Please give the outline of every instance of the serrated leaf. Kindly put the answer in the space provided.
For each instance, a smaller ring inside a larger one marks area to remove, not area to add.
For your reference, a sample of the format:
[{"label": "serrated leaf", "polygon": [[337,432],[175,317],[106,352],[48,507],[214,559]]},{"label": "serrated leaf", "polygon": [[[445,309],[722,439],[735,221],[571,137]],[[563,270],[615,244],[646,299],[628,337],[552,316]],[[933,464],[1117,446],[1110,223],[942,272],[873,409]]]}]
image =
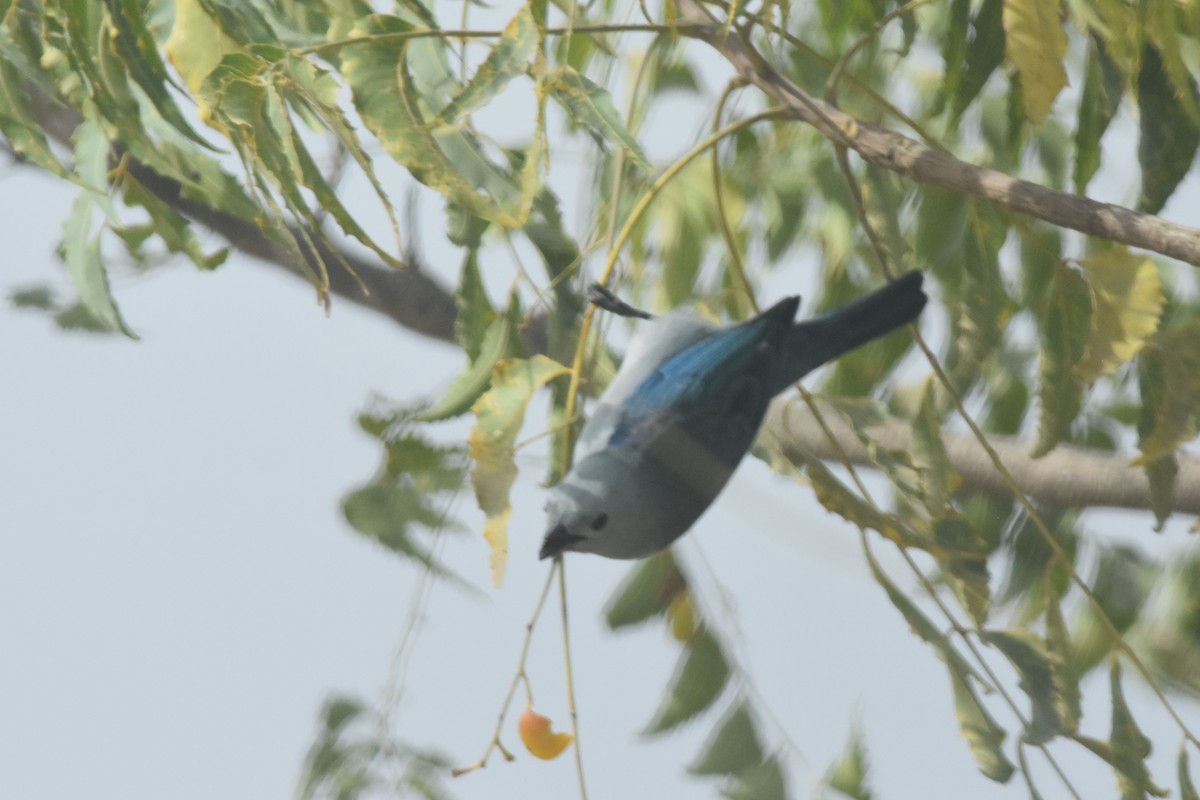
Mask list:
[{"label": "serrated leaf", "polygon": [[697,775],[732,775],[761,763],[764,757],[754,721],[747,703],[743,700],[733,707],[710,736],[696,760],[687,768],[689,773]]},{"label": "serrated leaf", "polygon": [[951,256],[951,263],[962,263],[962,268],[956,270],[948,301],[951,308],[951,347],[945,366],[952,385],[958,393],[965,394],[980,376],[982,366],[999,347],[1013,308],[1001,275],[999,253],[1007,237],[1007,222],[995,211],[968,203],[967,224],[959,252]]},{"label": "serrated leaf", "polygon": [[1123,248],[1106,246],[1079,262],[1089,289],[1092,310],[1090,334],[1082,358],[1073,368],[1081,381],[1090,382],[1101,376],[1113,374],[1120,365],[1133,358],[1157,329],[1165,300],[1157,268],[1149,258],[1131,253]]},{"label": "serrated leaf", "polygon": [[185,254],[200,268],[206,270],[214,269],[224,261],[229,252],[228,248],[219,250],[210,256],[205,254],[199,241],[192,231],[190,221],[182,216],[130,174],[124,174],[121,179],[122,198],[127,205],[137,205],[145,210],[151,221],[147,234],[156,234],[171,252]]},{"label": "serrated leaf", "polygon": [[686,587],[686,580],[680,571],[670,550],[665,550],[654,555],[633,567],[610,598],[605,608],[605,617],[608,627],[613,630],[638,624],[665,613],[675,596]]},{"label": "serrated leaf", "polygon": [[613,142],[625,150],[629,158],[642,169],[649,170],[651,166],[638,141],[628,129],[616,109],[608,92],[569,66],[565,66],[553,71],[546,82],[546,90],[564,109],[572,121],[588,130],[599,143]]},{"label": "serrated leaf", "polygon": [[762,763],[743,770],[722,790],[722,794],[730,800],[788,800],[786,784],[782,770],[776,758],[772,757]]},{"label": "serrated leaf", "polygon": [[817,499],[826,509],[859,526],[877,531],[897,544],[924,546],[908,528],[898,516],[880,512],[851,491],[816,459],[805,461],[806,472]]},{"label": "serrated leaf", "polygon": [[1063,63],[1067,46],[1067,38],[1059,13],[1059,0],[1004,0],[1003,22],[1006,38],[1005,50],[1007,58],[1020,76],[1024,114],[1033,123],[1041,123],[1049,114],[1055,99],[1068,82],[1067,74]]},{"label": "serrated leaf", "polygon": [[1007,732],[993,718],[966,679],[951,670],[951,680],[955,701],[955,709],[962,733],[966,739],[982,774],[999,783],[1007,783],[1014,771],[1014,766],[1002,749]]},{"label": "serrated leaf", "polygon": [[69,173],[50,148],[41,126],[34,115],[22,83],[22,77],[17,68],[0,54],[0,130],[16,153],[59,177],[69,179]]},{"label": "serrated leaf", "polygon": [[1101,39],[1095,34],[1089,37],[1088,55],[1084,73],[1085,77],[1080,99],[1075,141],[1074,189],[1077,194],[1084,195],[1091,179],[1100,166],[1102,156],[1100,142],[1119,106],[1124,92],[1125,77],[1120,68],[1109,56]]},{"label": "serrated leaf", "polygon": [[458,288],[455,294],[455,302],[457,313],[455,320],[455,338],[472,362],[478,358],[483,345],[485,336],[496,316],[496,312],[489,300],[479,269],[477,248],[470,248],[465,258]]},{"label": "serrated leaf", "polygon": [[966,47],[965,71],[952,99],[952,114],[957,119],[978,95],[989,78],[1005,57],[1006,39],[1003,23],[1003,12],[1004,0],[983,0],[971,24],[971,37]]},{"label": "serrated leaf", "polygon": [[1018,672],[1020,688],[1025,692],[1031,702],[1031,717],[1024,739],[1031,744],[1042,744],[1069,729],[1059,714],[1062,703],[1058,695],[1058,685],[1054,678],[1057,667],[1054,657],[1041,640],[1027,630],[1013,629],[1004,631],[994,630],[985,631],[981,638],[1002,652]]},{"label": "serrated leaf", "polygon": [[[1140,129],[1138,156],[1142,172],[1142,185],[1137,207],[1139,211],[1155,214],[1161,210],[1191,167],[1200,143],[1200,124],[1184,108],[1174,86],[1165,70],[1158,49],[1148,45],[1143,50],[1141,64],[1137,77]],[[1198,101],[1195,82],[1189,77],[1186,88],[1188,101],[1194,108]]]},{"label": "serrated leaf", "polygon": [[452,125],[485,105],[503,90],[513,78],[526,72],[537,47],[538,34],[530,5],[524,5],[506,26],[501,36],[470,80],[430,124],[431,129]]},{"label": "serrated leaf", "polygon": [[104,0],[108,10],[107,24],[113,26],[113,41],[120,59],[132,78],[143,91],[164,120],[193,143],[208,149],[216,149],[195,131],[181,112],[170,91],[176,85],[169,77],[159,54],[158,47],[148,27],[144,14],[145,4],[139,0]]},{"label": "serrated leaf", "polygon": [[[342,53],[342,74],[350,85],[354,102],[364,122],[392,157],[408,169],[415,178],[477,216],[511,227],[519,227],[522,222],[504,211],[492,199],[476,190],[462,172],[480,157],[449,156],[442,146],[462,143],[459,135],[440,143],[431,132],[421,109],[421,99],[410,71],[406,43],[386,40],[385,36],[405,33],[413,29],[411,25],[398,17],[376,14],[363,18],[351,33],[351,37],[365,39],[361,42],[346,46]],[[370,37],[382,37],[380,42]]]},{"label": "serrated leaf", "polygon": [[691,719],[709,707],[721,693],[729,679],[729,668],[720,645],[708,631],[700,631],[692,638],[677,666],[666,697],[642,735],[654,735],[670,730]]},{"label": "serrated leaf", "polygon": [[1087,286],[1080,274],[1061,264],[1056,270],[1048,306],[1042,317],[1042,343],[1038,393],[1041,411],[1038,426],[1038,437],[1032,455],[1038,457],[1046,454],[1066,436],[1081,407],[1083,387],[1073,368],[1082,356],[1090,334],[1092,310]]},{"label": "serrated leaf", "polygon": [[986,623],[991,604],[986,542],[964,517],[954,514],[946,518],[938,520],[934,526],[934,538],[938,548],[938,563],[947,574],[952,589],[977,626],[981,626]]},{"label": "serrated leaf", "polygon": [[1174,453],[1179,445],[1194,438],[1200,430],[1200,320],[1193,321],[1160,332],[1152,338],[1140,357],[1143,412],[1139,424],[1139,445],[1142,455],[1135,463],[1143,465]]},{"label": "serrated leaf", "polygon": [[[1083,675],[1110,653],[1115,645],[1109,624],[1122,634],[1138,621],[1150,591],[1160,571],[1136,549],[1121,545],[1111,545],[1100,550],[1095,576],[1091,585],[1092,594],[1099,606],[1090,602],[1080,608],[1073,626],[1072,673],[1078,676]],[[1101,615],[1107,619],[1108,625],[1100,619]]]},{"label": "serrated leaf", "polygon": [[1124,799],[1144,798],[1148,795],[1159,797],[1166,797],[1168,792],[1154,784],[1145,762],[1151,751],[1151,742],[1139,729],[1125,700],[1121,684],[1121,672],[1118,659],[1113,658],[1110,676],[1110,683],[1112,695],[1112,730],[1110,741],[1112,758],[1110,762],[1117,774],[1117,781]]},{"label": "serrated leaf", "polygon": [[1181,745],[1178,760],[1177,772],[1180,788],[1180,800],[1200,800],[1200,796],[1191,778],[1189,766],[1189,762],[1186,741]]},{"label": "serrated leaf", "polygon": [[1070,668],[1072,657],[1072,646],[1057,594],[1051,589],[1047,604],[1045,619],[1046,631],[1046,648],[1051,655],[1054,672],[1056,706],[1059,718],[1065,731],[1073,732],[1077,730],[1082,715],[1081,702],[1081,694],[1078,678]]},{"label": "serrated leaf", "polygon": [[496,316],[485,331],[477,357],[455,378],[440,400],[432,407],[418,416],[419,420],[428,422],[445,420],[462,414],[469,410],[487,388],[496,364],[509,353],[512,328],[509,316]]},{"label": "serrated leaf", "polygon": [[475,402],[471,409],[477,420],[468,439],[469,454],[474,463],[471,476],[479,507],[487,516],[483,534],[489,546],[493,584],[498,587],[502,582],[507,560],[507,525],[511,512],[509,494],[518,472],[514,459],[514,443],[523,423],[527,406],[536,391],[550,381],[570,372],[568,368],[542,355],[537,355],[530,359],[511,359],[502,361],[495,366],[490,389]]},{"label": "serrated leaf", "polygon": [[969,677],[979,678],[977,674],[955,649],[946,636],[920,609],[916,604],[899,590],[868,551],[867,556],[868,564],[876,581],[885,591],[889,599],[906,620],[915,634],[932,647],[948,666],[952,674],[960,674],[965,679]]},{"label": "serrated leaf", "polygon": [[912,461],[919,473],[924,502],[931,516],[938,518],[946,513],[951,498],[962,481],[950,461],[941,434],[941,422],[935,399],[935,381],[931,378],[926,384],[919,410],[913,421],[913,434],[911,448]]},{"label": "serrated leaf", "polygon": [[75,169],[77,174],[89,188],[83,190],[73,203],[71,211],[63,227],[62,253],[70,276],[82,303],[95,319],[99,320],[108,330],[121,332],[134,340],[138,338],[127,326],[111,293],[108,274],[101,253],[99,234],[93,232],[93,212],[98,206],[109,207],[110,202],[100,187],[107,187],[107,161],[111,146],[99,125],[86,120],[75,130]]},{"label": "serrated leaf", "polygon": [[873,795],[867,782],[869,768],[866,750],[861,730],[856,727],[852,730],[842,754],[826,774],[826,783],[833,789],[854,800],[872,800]]},{"label": "serrated leaf", "polygon": [[[239,49],[238,43],[227,36],[205,10],[200,0],[175,0],[175,16],[171,33],[162,47],[168,59],[193,94],[198,94],[201,86],[210,73],[215,69],[225,55]],[[201,107],[201,118],[207,118],[206,109]]]}]

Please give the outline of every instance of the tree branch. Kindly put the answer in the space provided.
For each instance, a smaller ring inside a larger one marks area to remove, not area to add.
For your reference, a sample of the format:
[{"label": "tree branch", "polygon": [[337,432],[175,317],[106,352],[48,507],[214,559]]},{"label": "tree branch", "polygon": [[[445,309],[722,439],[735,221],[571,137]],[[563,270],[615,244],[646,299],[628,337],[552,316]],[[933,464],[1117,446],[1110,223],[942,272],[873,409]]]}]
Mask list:
[{"label": "tree branch", "polygon": [[680,34],[702,40],[722,54],[736,69],[739,75],[828,139],[855,151],[865,161],[923,184],[933,185],[963,195],[987,201],[1009,211],[1023,214],[1097,237],[1153,251],[1200,267],[1200,230],[1173,223],[1152,215],[1060,191],[959,160],[951,154],[930,147],[898,133],[858,119],[813,96],[783,76],[760,55],[742,34],[719,22],[695,0],[679,0],[680,19],[697,24],[679,27]]},{"label": "tree branch", "polygon": [[[1127,456],[1062,444],[1041,459],[1030,458],[1030,442],[994,435],[987,438],[1025,493],[1037,503],[1054,508],[1103,507],[1149,510],[1152,506],[1148,479],[1142,469],[1131,466]],[[822,415],[834,436],[836,444],[825,435],[807,405],[793,398],[780,398],[770,408],[763,428],[779,440],[787,457],[794,459],[806,453],[824,460],[840,461],[842,450],[854,465],[874,466],[866,447],[840,415],[831,410]],[[943,431],[942,435],[951,464],[962,478],[962,489],[1007,498],[1014,496],[975,437]],[[1200,514],[1200,460],[1180,456],[1173,509],[1181,513]],[[866,428],[867,435],[887,449],[904,451],[911,450],[912,429],[901,421]]]}]

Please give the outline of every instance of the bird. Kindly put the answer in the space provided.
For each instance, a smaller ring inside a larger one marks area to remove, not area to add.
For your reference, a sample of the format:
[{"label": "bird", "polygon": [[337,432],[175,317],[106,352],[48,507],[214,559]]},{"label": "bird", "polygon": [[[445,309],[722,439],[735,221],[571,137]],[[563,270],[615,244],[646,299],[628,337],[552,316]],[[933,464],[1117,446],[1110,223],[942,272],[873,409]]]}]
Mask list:
[{"label": "bird", "polygon": [[545,560],[572,551],[619,559],[642,559],[666,548],[683,535],[714,501],[753,442],[771,400],[814,369],[917,319],[927,301],[921,272],[912,271],[842,307],[798,323],[794,321],[801,298],[788,296],[758,315],[739,324],[719,327],[683,310],[656,317],[624,303],[603,287],[593,286],[590,301],[600,309],[642,319],[623,362],[581,431],[572,468],[550,491],[546,505],[548,527],[538,557]]}]

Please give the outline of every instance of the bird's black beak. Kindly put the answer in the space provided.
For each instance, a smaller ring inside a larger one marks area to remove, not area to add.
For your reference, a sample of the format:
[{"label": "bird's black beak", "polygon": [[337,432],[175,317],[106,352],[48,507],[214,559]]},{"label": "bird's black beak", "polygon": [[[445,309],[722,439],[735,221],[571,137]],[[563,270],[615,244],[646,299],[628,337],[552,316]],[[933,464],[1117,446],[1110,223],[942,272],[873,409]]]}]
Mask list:
[{"label": "bird's black beak", "polygon": [[576,542],[581,541],[584,537],[569,533],[565,525],[560,523],[550,530],[544,538],[539,554],[539,559],[543,560],[549,558],[559,556]]}]

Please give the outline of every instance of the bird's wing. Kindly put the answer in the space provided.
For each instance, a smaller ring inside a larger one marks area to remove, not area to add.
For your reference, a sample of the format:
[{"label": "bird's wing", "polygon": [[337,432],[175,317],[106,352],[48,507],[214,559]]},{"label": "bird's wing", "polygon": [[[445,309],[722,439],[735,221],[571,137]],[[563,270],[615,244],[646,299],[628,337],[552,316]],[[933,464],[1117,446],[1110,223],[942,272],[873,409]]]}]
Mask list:
[{"label": "bird's wing", "polygon": [[[676,354],[647,376],[621,404],[607,446],[637,457],[665,441],[697,446],[714,455],[730,466],[736,465],[751,442],[773,394],[771,390],[777,379],[782,344],[796,311],[799,298],[788,298],[749,322],[716,331]],[[659,453],[659,457],[672,457],[672,453]]]}]

